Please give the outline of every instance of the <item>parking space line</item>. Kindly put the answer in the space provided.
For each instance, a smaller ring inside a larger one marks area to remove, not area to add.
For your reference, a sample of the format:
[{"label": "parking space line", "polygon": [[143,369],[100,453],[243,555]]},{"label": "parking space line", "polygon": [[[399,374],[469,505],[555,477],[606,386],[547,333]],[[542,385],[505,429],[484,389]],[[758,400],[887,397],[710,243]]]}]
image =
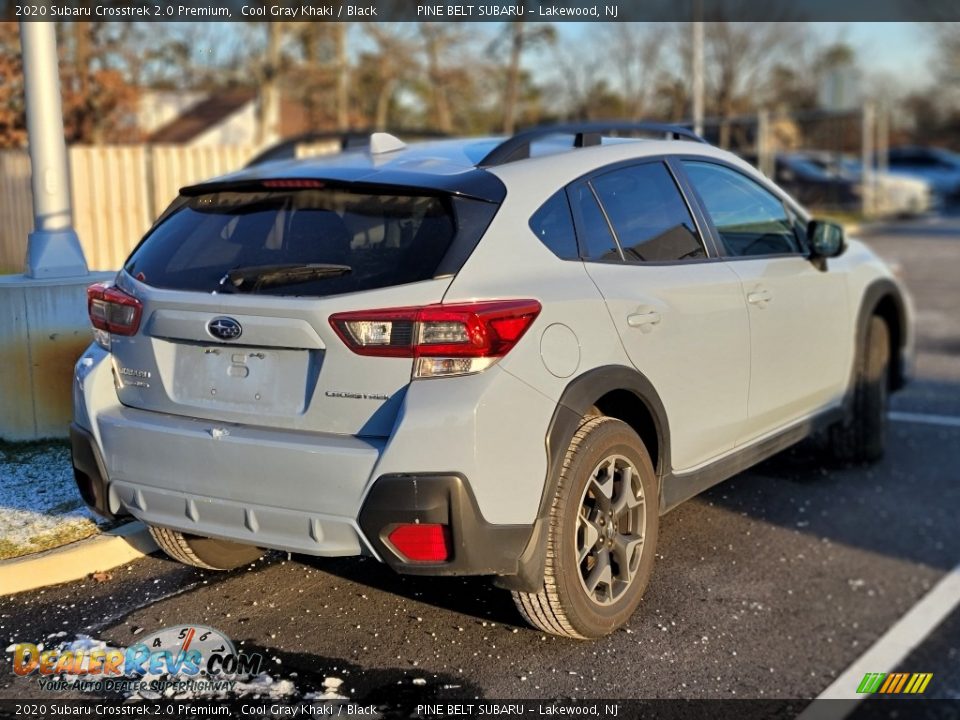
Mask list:
[{"label": "parking space line", "polygon": [[892,411],[888,413],[889,419],[895,421],[902,422],[926,424],[947,427],[960,427],[960,417],[944,415]]},{"label": "parking space line", "polygon": [[[857,694],[858,685],[867,673],[890,672],[904,659],[912,653],[943,620],[960,604],[960,564],[949,572],[918,602],[862,655],[856,660],[799,715],[796,720],[841,720],[852,712],[859,701],[870,696]],[[817,703],[816,700],[847,700],[848,702]],[[927,671],[927,668],[917,669],[908,668],[907,670]]]}]

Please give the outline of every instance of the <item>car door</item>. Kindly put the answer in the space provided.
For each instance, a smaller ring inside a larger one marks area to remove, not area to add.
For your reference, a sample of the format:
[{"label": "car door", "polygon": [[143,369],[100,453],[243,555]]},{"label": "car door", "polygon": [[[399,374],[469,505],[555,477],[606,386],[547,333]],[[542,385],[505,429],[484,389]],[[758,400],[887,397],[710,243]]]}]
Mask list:
[{"label": "car door", "polygon": [[658,160],[607,169],[571,186],[569,191],[587,272],[600,290],[631,362],[655,387],[667,413],[671,442],[671,464],[676,471],[692,468],[731,449],[746,422],[749,373],[749,329],[738,277],[724,263],[712,261],[696,222],[667,164]]},{"label": "car door", "polygon": [[850,324],[845,275],[824,264],[816,264],[809,260],[802,221],[776,194],[738,169],[706,160],[684,160],[681,164],[703,207],[727,257],[727,263],[740,279],[750,323],[750,383],[747,428],[740,442],[747,442],[809,414],[840,403],[849,377]]}]

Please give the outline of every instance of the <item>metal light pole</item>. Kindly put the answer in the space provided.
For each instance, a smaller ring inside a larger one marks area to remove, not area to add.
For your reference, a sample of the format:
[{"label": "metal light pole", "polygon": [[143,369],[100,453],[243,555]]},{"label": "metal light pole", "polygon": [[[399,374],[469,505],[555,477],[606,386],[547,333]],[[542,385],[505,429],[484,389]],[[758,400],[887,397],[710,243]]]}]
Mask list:
[{"label": "metal light pole", "polygon": [[874,141],[875,125],[875,107],[873,103],[867,101],[862,108],[862,142],[861,157],[862,171],[861,175],[862,207],[863,215],[868,219],[873,216],[874,208],[874,195],[875,177],[874,173],[875,153]]},{"label": "metal light pole", "polygon": [[702,0],[694,0],[694,21],[692,25],[693,34],[692,41],[692,106],[694,125],[694,132],[699,135],[703,135],[704,107],[704,23],[698,19],[702,17]]},{"label": "metal light pole", "polygon": [[32,278],[61,278],[88,274],[88,269],[73,223],[67,158],[60,91],[55,29],[55,23],[20,21],[20,33],[23,61],[29,152],[31,162],[34,221],[34,231],[28,236],[26,275]]},{"label": "metal light pole", "polygon": [[770,141],[770,113],[765,108],[759,111],[757,119],[757,137],[756,141],[757,151],[757,168],[768,177],[773,178],[775,171],[775,165],[772,145]]},{"label": "metal light pole", "polygon": [[877,146],[876,150],[877,160],[877,172],[881,174],[886,174],[889,169],[890,112],[888,104],[885,100],[880,106],[878,110],[877,127]]}]

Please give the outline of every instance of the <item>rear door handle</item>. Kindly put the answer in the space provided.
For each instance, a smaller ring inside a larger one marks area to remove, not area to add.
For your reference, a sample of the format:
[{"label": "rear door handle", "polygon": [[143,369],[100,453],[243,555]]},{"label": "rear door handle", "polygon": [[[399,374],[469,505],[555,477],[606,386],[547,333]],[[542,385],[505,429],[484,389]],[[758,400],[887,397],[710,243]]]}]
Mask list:
[{"label": "rear door handle", "polygon": [[747,301],[749,303],[762,308],[772,301],[772,295],[767,289],[758,289],[747,294]]},{"label": "rear door handle", "polygon": [[660,313],[654,310],[644,311],[631,314],[627,316],[627,322],[630,327],[639,328],[645,332],[649,332],[656,325],[660,323],[661,319]]}]

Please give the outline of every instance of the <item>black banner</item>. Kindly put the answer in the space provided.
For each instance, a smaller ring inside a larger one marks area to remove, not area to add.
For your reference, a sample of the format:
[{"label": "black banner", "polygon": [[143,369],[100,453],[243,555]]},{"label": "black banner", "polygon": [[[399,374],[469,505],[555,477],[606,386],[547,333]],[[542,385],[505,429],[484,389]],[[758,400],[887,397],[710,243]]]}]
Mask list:
[{"label": "black banner", "polygon": [[805,21],[938,22],[960,19],[960,2],[954,0],[747,0],[530,0],[485,2],[425,0],[354,0],[350,2],[327,0],[181,0],[177,2],[153,0],[0,0],[0,19],[23,21],[65,21],[72,20],[143,22],[267,21],[354,22],[501,22],[515,20],[551,22],[648,22],[700,20],[709,21]]},{"label": "black banner", "polygon": [[205,718],[423,718],[430,720],[461,718],[493,718],[505,720],[520,718],[600,718],[614,720],[789,720],[802,716],[802,720],[901,718],[913,720],[954,720],[960,716],[960,700],[893,699],[843,700],[696,700],[504,700],[480,699],[426,703],[406,703],[378,705],[338,700],[303,701],[171,699],[131,702],[100,700],[0,700],[0,718],[155,718],[163,720]]}]

